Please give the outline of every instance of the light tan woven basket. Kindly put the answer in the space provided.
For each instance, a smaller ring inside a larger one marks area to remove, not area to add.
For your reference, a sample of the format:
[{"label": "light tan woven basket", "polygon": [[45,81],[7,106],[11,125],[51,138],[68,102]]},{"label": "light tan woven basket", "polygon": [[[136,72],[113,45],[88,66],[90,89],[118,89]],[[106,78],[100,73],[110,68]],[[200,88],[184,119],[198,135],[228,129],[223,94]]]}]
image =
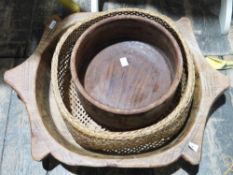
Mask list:
[{"label": "light tan woven basket", "polygon": [[[166,144],[177,135],[184,125],[188,115],[192,100],[195,82],[195,71],[192,58],[188,49],[179,32],[176,28],[174,23],[168,18],[162,15],[138,9],[122,9],[113,11],[101,13],[87,20],[81,24],[74,25],[67,30],[61,38],[56,48],[52,61],[51,76],[53,89],[56,100],[61,113],[66,122],[68,128],[76,141],[82,146],[87,149],[114,154],[135,154],[158,148]],[[122,132],[114,132],[107,130],[94,122],[84,109],[80,103],[78,95],[76,91],[75,86],[71,79],[70,64],[71,53],[74,45],[79,36],[90,26],[100,20],[117,15],[131,15],[142,16],[148,19],[153,20],[163,25],[170,31],[177,41],[182,51],[184,62],[184,71],[182,81],[179,87],[176,99],[174,102],[173,108],[169,109],[170,114],[160,121],[150,126],[138,130]]]}]

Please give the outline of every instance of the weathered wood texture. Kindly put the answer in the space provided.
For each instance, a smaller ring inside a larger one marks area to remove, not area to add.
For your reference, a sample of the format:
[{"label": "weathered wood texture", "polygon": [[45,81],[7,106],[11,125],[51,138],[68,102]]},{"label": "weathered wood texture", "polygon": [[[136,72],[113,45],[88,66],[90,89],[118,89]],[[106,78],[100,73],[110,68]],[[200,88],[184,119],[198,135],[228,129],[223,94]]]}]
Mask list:
[{"label": "weathered wood texture", "polygon": [[[96,23],[90,28],[86,30],[75,44],[71,58],[71,74],[79,94],[86,110],[96,122],[112,130],[131,130],[144,127],[156,122],[166,115],[163,111],[165,111],[171,107],[176,91],[181,79],[183,64],[182,55],[179,46],[171,34],[165,31],[167,30],[157,23],[138,16],[136,17],[125,15],[112,17]],[[120,64],[120,60],[124,58],[129,66],[124,67]],[[142,36],[137,34],[142,32]]]},{"label": "weathered wood texture", "polygon": [[[2,150],[4,146],[4,155],[0,161],[5,163],[1,167],[1,175],[27,174],[25,169],[29,168],[28,172],[38,175],[42,174],[57,175],[69,174],[96,175],[109,174],[113,175],[120,174],[126,175],[135,174],[142,174],[149,175],[164,174],[164,175],[173,173],[178,175],[191,174],[221,175],[225,172],[229,172],[232,173],[233,153],[232,147],[233,143],[233,135],[232,137],[233,129],[232,127],[233,119],[232,115],[233,111],[232,103],[233,95],[233,89],[228,90],[216,103],[212,111],[214,111],[210,117],[206,127],[203,146],[202,160],[199,167],[191,166],[187,163],[183,161],[180,161],[170,166],[158,169],[132,169],[98,168],[85,168],[71,167],[59,165],[53,169],[54,164],[54,160],[50,159],[44,163],[44,170],[42,164],[31,159],[31,149],[29,144],[28,146],[28,141],[30,134],[29,123],[27,113],[25,112],[25,108],[21,101],[17,98],[14,91],[11,98],[11,89],[1,82],[0,87],[1,98],[0,105],[1,114],[0,116],[1,120],[0,125],[1,141],[0,145]],[[13,66],[13,59],[2,59],[0,62],[1,71],[0,77],[2,77],[5,70]],[[231,88],[233,85],[233,70],[221,71],[226,74],[231,80]],[[21,154],[24,159],[15,158]],[[5,135],[6,128],[10,136]],[[8,112],[11,105],[11,116]],[[9,155],[6,155],[6,150],[8,150]],[[4,144],[5,136],[7,144]],[[9,130],[14,130],[15,131],[10,133]],[[13,123],[17,121],[18,125]],[[221,106],[216,110],[217,106]],[[5,166],[7,162],[9,166]],[[33,168],[33,172],[29,169]],[[19,124],[23,121],[24,124]],[[43,171],[48,171],[47,174]],[[4,170],[5,167],[8,171]],[[16,127],[13,129],[10,127]],[[15,108],[17,111],[14,112]],[[23,135],[27,137],[22,137]],[[25,142],[27,146],[24,145]]]},{"label": "weathered wood texture", "polygon": [[0,62],[0,112],[1,110],[0,117],[0,147],[1,151],[0,154],[1,157],[0,162],[0,174],[2,175],[7,174],[11,175],[20,174],[36,174],[41,175],[46,174],[46,170],[43,169],[41,162],[36,162],[32,160],[31,153],[31,138],[30,127],[29,121],[27,117],[26,109],[22,103],[18,98],[16,92],[12,90],[2,82],[3,72],[8,69],[14,65],[14,63],[19,63],[14,59],[1,59]]},{"label": "weathered wood texture", "polygon": [[[172,165],[165,168],[159,169],[154,170],[150,169],[145,170],[145,173],[143,174],[151,174],[160,171],[165,173],[163,174],[169,174],[178,170],[181,165],[185,163],[179,163],[179,161]],[[134,171],[139,173],[140,172],[136,170],[132,170],[124,169],[126,170],[118,169],[104,168],[99,169],[91,168],[86,168],[85,172],[84,170],[83,173],[84,174],[88,174],[88,171],[93,171],[93,175],[95,173],[101,172],[98,174],[103,174],[103,172],[107,174],[107,173],[109,169],[109,172],[113,171],[113,173],[112,173],[113,175],[115,170],[119,171],[128,172],[126,173],[130,174],[130,171]],[[76,168],[68,167],[68,169],[74,170],[76,173],[81,170],[79,169],[78,168],[76,172]],[[188,159],[189,159],[189,152],[188,155],[184,156]],[[201,126],[204,126],[204,120],[202,124],[201,122]],[[191,168],[191,172],[194,171],[196,170]],[[194,140],[199,142],[201,140]],[[54,150],[50,150],[53,151],[57,151],[56,149]],[[31,123],[34,123],[33,125],[36,123],[33,122]],[[198,61],[202,62],[201,60]],[[211,95],[210,97],[207,98],[211,98]],[[23,90],[25,90],[24,87]],[[38,126],[41,124],[37,123],[39,124]],[[58,154],[58,153],[59,152],[55,153]],[[32,75],[34,74],[29,74]],[[208,85],[207,87],[209,88]],[[213,86],[216,87],[218,86]],[[35,115],[37,114],[32,114]],[[39,133],[34,133],[37,134]],[[98,163],[100,162],[95,162]],[[96,165],[91,165],[94,166]],[[202,65],[201,63],[200,65]],[[23,92],[22,90],[21,92]],[[37,143],[39,143],[38,141]],[[35,144],[34,146],[36,146]],[[181,24],[182,26],[182,23]],[[38,150],[38,147],[37,148]]]},{"label": "weathered wood texture", "polygon": [[233,53],[232,47],[229,42],[231,39],[226,35],[221,35],[219,21],[218,17],[220,8],[220,0],[181,0],[177,1],[163,0],[151,1],[153,0],[146,0],[142,1],[138,0],[130,0],[126,1],[122,0],[102,0],[100,4],[100,9],[104,10],[125,7],[136,7],[146,9],[150,9],[155,10],[167,15],[175,20],[177,20],[181,17],[185,16],[189,17],[192,21],[195,36],[202,51],[206,55],[223,55]]},{"label": "weathered wood texture", "polygon": [[56,8],[57,2],[56,0],[36,0],[14,1],[10,1],[0,0],[0,20],[1,24],[0,31],[1,35],[0,36],[0,57],[24,57],[31,52],[32,47],[34,48],[38,40],[41,36],[44,26],[44,22],[47,17],[52,14],[53,10]]},{"label": "weathered wood texture", "polygon": [[[30,55],[40,39],[43,29],[44,20],[53,13],[59,13],[63,16],[69,12],[60,6],[57,0],[34,0],[14,1],[0,0],[0,20],[1,24],[0,29],[0,57],[26,57]],[[233,46],[229,44],[229,40],[228,36],[221,35],[219,25],[218,16],[220,5],[220,0],[181,0],[177,1],[163,0],[155,0],[157,1],[149,0],[127,0],[129,1],[121,0],[101,0],[100,6],[100,10],[104,10],[122,7],[135,7],[151,9],[155,9],[175,19],[177,19],[183,16],[187,16],[192,19],[196,37],[203,53],[207,55],[208,54],[221,55],[233,53]],[[90,11],[90,4],[91,0],[76,0],[80,3],[82,11]]]},{"label": "weathered wood texture", "polygon": [[12,67],[14,62],[14,59],[10,59],[6,60],[7,59],[1,59],[0,62],[0,158],[1,156],[0,162],[1,164],[3,157],[4,145],[6,132],[8,121],[9,111],[11,102],[12,90],[7,85],[3,83],[3,73],[8,69]]},{"label": "weathered wood texture", "polygon": [[11,100],[11,104],[9,108],[8,125],[7,124],[6,134],[4,140],[4,147],[2,155],[1,170],[1,174],[7,174],[11,175],[18,174],[46,174],[46,170],[43,169],[41,162],[36,162],[32,160],[31,153],[31,136],[30,129],[30,125],[28,121],[26,109],[22,106],[24,105],[19,101],[16,93],[12,92]]},{"label": "weathered wood texture", "polygon": [[196,38],[201,49],[204,54],[211,55],[221,55],[233,53],[232,49],[230,45],[229,40],[227,35],[222,35],[221,33],[218,15],[219,11],[218,7],[220,7],[220,1],[216,0],[212,1],[211,3],[207,1],[198,1],[192,0],[190,1],[189,1],[191,8],[191,12],[192,16],[191,17],[195,34]]},{"label": "weathered wood texture", "polygon": [[[233,121],[233,93],[233,71],[231,68],[230,70],[220,71],[229,77],[231,86],[229,90],[225,92],[225,95],[220,98],[214,105],[213,110],[214,111],[210,117],[206,127],[204,138],[204,146],[201,163],[199,167],[199,174],[231,174],[233,173],[232,169],[233,165],[233,148],[232,150],[233,142],[233,129],[232,125]],[[216,110],[215,109],[220,106],[222,106]]]},{"label": "weathered wood texture", "polygon": [[[196,174],[195,171],[199,174],[222,174],[226,172],[232,173],[231,169],[233,161],[233,152],[232,148],[233,142],[231,133],[233,133],[232,128],[233,119],[232,114],[233,110],[232,105],[233,100],[232,99],[232,89],[230,89],[216,103],[222,107],[218,109],[210,116],[205,133],[204,142],[204,147],[202,157],[202,161],[199,167],[193,167],[182,161],[168,167],[159,169],[148,169],[146,170],[142,169],[138,170],[105,168],[76,168],[64,166],[64,167],[60,165],[51,170],[53,166],[53,162],[50,158],[46,163],[51,167],[46,174],[69,174],[66,168],[73,172],[72,174],[125,174],[169,174],[173,173],[178,174]],[[25,112],[25,108],[20,101],[16,98],[16,94],[11,92],[11,89],[1,82],[0,91],[0,97],[1,99],[0,104],[1,108],[0,109],[1,113],[0,118],[0,135],[1,133],[0,142],[0,147],[3,151],[4,157],[2,155],[2,160],[6,163],[9,159],[8,166],[9,173],[5,170],[2,171],[2,175],[14,173],[17,174],[27,174],[25,169],[33,167],[34,169],[33,174],[45,174],[41,169],[43,164],[30,160],[32,159],[27,159],[31,154],[29,147],[24,148],[25,159],[21,160],[20,158],[9,158],[4,152],[3,148],[6,147],[3,143],[5,139],[5,132],[9,132],[8,127],[17,127],[19,126],[11,123],[17,120],[9,120],[8,118],[19,117],[20,122],[23,122],[26,127],[20,127],[14,131],[16,136],[11,136],[12,142],[18,144],[18,139],[25,139],[25,137],[20,137],[20,134],[25,132],[28,136],[30,131],[28,128],[29,123],[24,118],[28,117]],[[2,77],[2,71],[11,67],[11,61],[3,59],[0,63],[1,71],[0,77]],[[224,71],[231,80],[231,85],[233,85],[233,70]],[[22,144],[21,147],[13,148],[16,154],[11,154],[11,157],[18,156],[22,148],[23,151]],[[20,114],[15,114],[15,112],[9,112],[14,116],[10,116],[8,112],[11,105],[11,110],[16,109]],[[16,173],[16,171],[10,169],[9,167],[13,168],[15,164],[19,171]],[[22,161],[25,163],[15,162],[12,161]],[[194,33],[200,33],[197,29]],[[6,1],[2,1],[1,3],[6,3]],[[38,164],[38,166],[30,166],[33,165]],[[1,53],[5,50],[1,49]],[[9,150],[7,147],[5,150]],[[3,48],[1,44],[1,48]],[[13,63],[13,59],[11,59]]]}]

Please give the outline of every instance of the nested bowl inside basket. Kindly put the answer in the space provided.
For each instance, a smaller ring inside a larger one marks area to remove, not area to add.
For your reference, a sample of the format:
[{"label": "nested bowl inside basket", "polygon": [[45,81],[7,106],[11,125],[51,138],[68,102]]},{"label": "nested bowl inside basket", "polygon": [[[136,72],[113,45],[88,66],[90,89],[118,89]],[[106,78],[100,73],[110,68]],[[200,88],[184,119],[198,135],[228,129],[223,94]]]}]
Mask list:
[{"label": "nested bowl inside basket", "polygon": [[82,104],[86,110],[96,122],[111,130],[130,130],[144,127],[156,122],[165,116],[165,111],[169,108],[180,81],[183,69],[183,58],[179,46],[174,38],[167,29],[160,24],[151,20],[137,16],[123,15],[108,18],[100,21],[87,29],[80,37],[77,41],[73,49],[70,66],[72,77],[77,89]]},{"label": "nested bowl inside basket", "polygon": [[[59,109],[70,132],[77,143],[86,149],[110,153],[113,154],[135,154],[144,152],[162,147],[174,138],[180,132],[186,121],[192,100],[195,82],[195,71],[192,58],[186,43],[182,38],[173,21],[167,17],[160,14],[137,9],[120,9],[112,11],[100,13],[80,23],[78,23],[68,29],[63,35],[57,45],[53,57],[52,61],[51,76],[53,92]],[[71,76],[70,67],[71,53],[76,42],[79,38],[89,27],[102,20],[115,16],[123,16],[121,15],[141,16],[147,19],[155,21],[162,25],[171,33],[178,43],[182,53],[184,68],[183,72],[187,77],[186,81],[181,81],[182,86],[176,94],[177,100],[174,100],[173,106],[169,108],[166,117],[159,121],[147,127],[131,131],[118,132],[114,132],[104,128],[96,123],[86,112],[80,103],[80,99]]]}]

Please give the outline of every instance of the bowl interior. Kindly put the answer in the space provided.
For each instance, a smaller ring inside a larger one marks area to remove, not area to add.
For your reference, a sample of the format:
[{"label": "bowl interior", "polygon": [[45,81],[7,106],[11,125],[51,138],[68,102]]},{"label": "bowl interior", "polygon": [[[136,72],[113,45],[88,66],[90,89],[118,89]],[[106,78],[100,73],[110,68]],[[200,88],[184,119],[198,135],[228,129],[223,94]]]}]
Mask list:
[{"label": "bowl interior", "polygon": [[152,104],[157,101],[163,102],[167,93],[171,95],[171,90],[175,91],[180,79],[182,68],[182,59],[179,47],[172,35],[162,26],[158,23],[147,20],[141,17],[127,17],[114,17],[103,20],[92,26],[84,32],[77,42],[74,48],[75,55],[75,59],[74,63],[78,81],[90,97],[102,104],[113,108],[125,110],[138,109],[145,107]]}]

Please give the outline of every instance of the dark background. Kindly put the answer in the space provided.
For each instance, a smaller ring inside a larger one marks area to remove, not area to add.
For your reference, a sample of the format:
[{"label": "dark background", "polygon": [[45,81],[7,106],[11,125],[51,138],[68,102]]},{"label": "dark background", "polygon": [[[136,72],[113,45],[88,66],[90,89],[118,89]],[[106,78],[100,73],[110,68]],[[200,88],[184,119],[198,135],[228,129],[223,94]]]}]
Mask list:
[{"label": "dark background", "polygon": [[[43,31],[44,24],[46,19],[53,14],[58,14],[63,17],[69,14],[70,12],[62,7],[57,0],[0,0],[0,58],[22,58],[27,57],[31,54],[39,40]],[[156,10],[171,17],[176,20],[183,16],[188,16],[192,21],[194,27],[194,31],[200,47],[204,54],[219,55],[224,55],[233,53],[231,48],[231,44],[229,40],[229,36],[224,36],[220,34],[219,22],[218,17],[220,6],[220,0],[126,0],[105,0],[107,1],[100,0],[100,10],[105,10],[123,7],[136,7]],[[78,0],[83,11],[90,11],[90,0]]]}]

